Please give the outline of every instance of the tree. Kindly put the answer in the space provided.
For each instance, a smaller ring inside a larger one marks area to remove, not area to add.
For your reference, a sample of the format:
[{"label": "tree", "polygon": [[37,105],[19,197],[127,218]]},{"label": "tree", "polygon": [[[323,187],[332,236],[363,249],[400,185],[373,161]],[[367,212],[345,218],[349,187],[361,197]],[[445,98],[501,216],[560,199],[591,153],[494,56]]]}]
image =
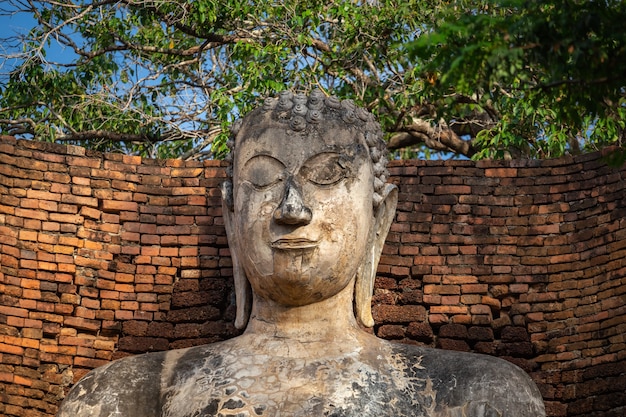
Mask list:
[{"label": "tree", "polygon": [[[551,156],[622,142],[624,134],[624,31],[620,26],[626,16],[622,2],[506,1],[449,2],[424,0],[327,2],[312,1],[122,0],[6,0],[0,7],[0,14],[26,13],[36,20],[29,34],[4,39],[2,45],[19,47],[3,54],[5,61],[17,64],[0,79],[0,133],[35,139],[77,144],[98,150],[119,151],[153,157],[214,158],[225,153],[226,126],[239,115],[248,111],[261,96],[287,88],[304,89],[318,88],[344,98],[351,98],[378,114],[396,155],[411,156],[443,152],[466,157]],[[592,12],[603,18],[601,25],[584,16]]]},{"label": "tree", "polygon": [[550,1],[502,0],[483,3],[472,10],[459,14],[454,12],[441,19],[442,23],[406,47],[414,60],[423,63],[419,69],[429,75],[433,81],[421,93],[425,100],[436,104],[440,117],[456,125],[455,131],[470,138],[475,158],[522,157],[556,157],[564,154],[596,150],[612,144],[623,146],[626,141],[626,3],[621,1],[554,0]]}]

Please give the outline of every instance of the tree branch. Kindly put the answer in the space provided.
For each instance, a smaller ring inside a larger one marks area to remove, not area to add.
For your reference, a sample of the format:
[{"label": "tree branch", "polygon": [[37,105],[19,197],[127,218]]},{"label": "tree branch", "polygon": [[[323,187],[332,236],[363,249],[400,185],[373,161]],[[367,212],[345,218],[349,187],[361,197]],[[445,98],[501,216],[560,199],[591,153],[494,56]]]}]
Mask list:
[{"label": "tree branch", "polygon": [[[356,78],[359,81],[367,87],[371,87],[379,84],[364,73],[366,72],[355,66],[347,65],[343,61],[342,65],[344,69],[353,74]],[[331,53],[332,51],[328,44],[318,39],[312,39],[312,46],[316,49],[322,52],[327,53]]]},{"label": "tree branch", "polygon": [[222,45],[235,42],[240,40],[237,36],[231,35],[220,35],[215,33],[199,31],[188,25],[183,24],[181,19],[173,19],[166,14],[161,12],[157,7],[152,6],[147,2],[138,2],[144,4],[137,4],[137,2],[132,0],[120,0],[119,2],[127,5],[130,7],[141,8],[149,10],[165,23],[174,27],[187,35],[200,39],[204,39],[208,42]]},{"label": "tree branch", "polygon": [[473,156],[476,152],[473,148],[470,142],[462,139],[450,128],[441,122],[435,127],[425,120],[417,119],[411,124],[403,127],[401,131],[393,135],[389,141],[388,148],[392,150],[398,149],[423,143],[428,147],[437,151],[441,151],[454,152],[469,157]]},{"label": "tree branch", "polygon": [[545,90],[563,85],[591,85],[604,84],[621,78],[616,76],[617,77],[603,77],[596,79],[591,80],[575,79],[558,80],[549,83],[545,83],[539,84],[530,89],[540,89]]},{"label": "tree branch", "polygon": [[209,129],[205,138],[202,142],[188,151],[181,155],[181,159],[185,160],[190,159],[199,154],[203,149],[212,144],[214,140],[222,130],[221,127],[215,127],[210,129]]},{"label": "tree branch", "polygon": [[30,135],[34,135],[36,127],[36,123],[33,119],[29,118],[22,118],[20,119],[0,119],[0,125],[7,125],[7,131],[11,136],[26,134]]},{"label": "tree branch", "polygon": [[108,131],[98,130],[91,130],[89,131],[77,132],[59,137],[55,140],[63,142],[66,141],[81,141],[97,139],[103,139],[118,142],[149,142],[153,143],[159,140],[147,134],[123,134]]}]

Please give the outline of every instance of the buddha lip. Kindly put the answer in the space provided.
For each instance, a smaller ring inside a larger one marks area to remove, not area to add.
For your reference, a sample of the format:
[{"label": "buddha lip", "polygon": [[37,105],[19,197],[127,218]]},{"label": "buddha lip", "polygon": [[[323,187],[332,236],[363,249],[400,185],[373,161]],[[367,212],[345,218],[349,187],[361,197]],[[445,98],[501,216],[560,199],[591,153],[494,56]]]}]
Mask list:
[{"label": "buddha lip", "polygon": [[304,249],[316,247],[319,243],[316,241],[304,238],[280,238],[282,239],[277,239],[272,242],[271,245],[273,248],[282,249]]}]

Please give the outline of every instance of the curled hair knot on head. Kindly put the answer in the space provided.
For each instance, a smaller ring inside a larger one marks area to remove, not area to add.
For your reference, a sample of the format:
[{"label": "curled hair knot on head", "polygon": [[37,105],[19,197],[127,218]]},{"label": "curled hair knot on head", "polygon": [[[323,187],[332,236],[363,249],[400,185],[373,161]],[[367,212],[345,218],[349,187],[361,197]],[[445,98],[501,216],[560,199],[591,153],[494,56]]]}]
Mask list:
[{"label": "curled hair knot on head", "polygon": [[[357,106],[351,99],[341,100],[334,96],[326,96],[321,90],[317,89],[310,92],[308,96],[302,93],[296,94],[290,91],[281,91],[277,97],[267,97],[259,109],[262,115],[269,113],[272,119],[282,123],[295,132],[306,132],[327,120],[334,120],[344,124],[347,128],[359,131],[363,135],[374,172],[373,195],[373,206],[377,208],[383,199],[382,194],[388,174],[386,167],[387,161],[386,156],[387,152],[381,127],[372,114],[365,109]],[[226,144],[230,151],[228,160],[232,161],[236,146],[236,138],[248,118],[260,117],[256,111],[231,124],[230,137]],[[232,194],[232,166],[227,169],[227,181],[231,184],[223,189]],[[232,196],[225,196],[226,201],[232,201]]]}]

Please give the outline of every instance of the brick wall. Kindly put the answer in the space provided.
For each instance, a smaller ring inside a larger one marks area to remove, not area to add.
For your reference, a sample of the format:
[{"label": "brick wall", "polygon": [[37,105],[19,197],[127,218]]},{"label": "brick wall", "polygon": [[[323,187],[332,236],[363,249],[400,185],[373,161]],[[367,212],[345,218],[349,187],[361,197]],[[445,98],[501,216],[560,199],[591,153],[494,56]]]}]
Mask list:
[{"label": "brick wall", "polygon": [[[539,385],[550,416],[623,416],[626,412],[626,169],[607,168],[599,153],[580,157],[543,161],[480,162],[395,161],[390,164],[391,177],[401,190],[398,211],[379,268],[374,297],[375,332],[381,337],[447,349],[473,351],[503,357],[523,367]],[[68,388],[90,369],[126,355],[213,342],[236,335],[230,261],[222,220],[218,185],[225,179],[222,163],[148,160],[130,156],[92,153],[79,147],[24,141],[0,137],[0,416],[52,416]]]},{"label": "brick wall", "polygon": [[473,351],[503,357],[525,369],[539,386],[550,416],[624,416],[626,410],[626,171],[607,167],[599,153],[579,157],[539,161],[497,161],[465,162],[407,161],[392,164],[391,173],[400,190],[400,204],[379,270],[375,292],[374,309],[378,335],[386,338],[420,342],[446,349]]}]

